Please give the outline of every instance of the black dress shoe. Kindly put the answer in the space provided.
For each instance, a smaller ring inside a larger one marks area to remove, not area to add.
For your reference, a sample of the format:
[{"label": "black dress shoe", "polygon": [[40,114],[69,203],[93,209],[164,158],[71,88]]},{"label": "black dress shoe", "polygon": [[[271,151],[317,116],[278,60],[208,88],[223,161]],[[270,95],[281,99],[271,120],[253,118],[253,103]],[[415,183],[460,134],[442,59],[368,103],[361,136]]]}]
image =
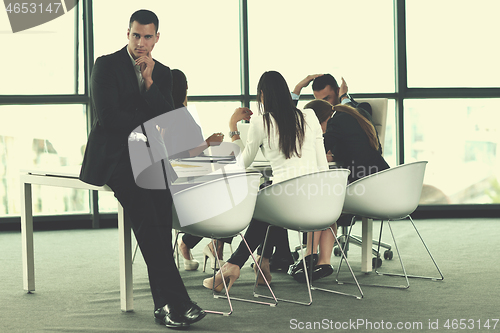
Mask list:
[{"label": "black dress shoe", "polygon": [[331,275],[334,271],[332,265],[328,264],[324,264],[322,265],[318,265],[314,267],[312,274],[312,280],[315,281],[324,277]]},{"label": "black dress shoe", "polygon": [[194,323],[202,319],[206,316],[206,312],[199,307],[195,302],[190,302],[192,303],[188,305],[187,311],[186,309],[182,315],[185,321],[190,324]]},{"label": "black dress shoe", "polygon": [[[324,264],[322,265],[318,265],[313,268],[312,272],[312,276],[309,280],[315,281],[321,278],[328,276],[332,274],[334,270],[332,266],[329,264]],[[292,276],[295,280],[301,283],[305,283],[306,281],[305,275],[303,269],[298,269]],[[308,270],[307,273],[309,273]]]},{"label": "black dress shoe", "polygon": [[155,321],[159,324],[164,325],[168,328],[177,329],[185,329],[191,325],[183,319],[181,316],[174,312],[169,312],[172,310],[167,305],[162,308],[158,308],[154,313]]},{"label": "black dress shoe", "polygon": [[[302,269],[303,271],[303,264],[302,260],[299,260],[294,263],[295,264],[290,265],[289,269],[287,273],[289,275],[294,276],[294,275],[297,271]],[[312,254],[313,258],[313,267],[315,266],[319,259],[319,258],[318,254]],[[308,268],[310,264],[310,256],[312,255],[309,255],[304,258],[306,262],[306,267]]]}]

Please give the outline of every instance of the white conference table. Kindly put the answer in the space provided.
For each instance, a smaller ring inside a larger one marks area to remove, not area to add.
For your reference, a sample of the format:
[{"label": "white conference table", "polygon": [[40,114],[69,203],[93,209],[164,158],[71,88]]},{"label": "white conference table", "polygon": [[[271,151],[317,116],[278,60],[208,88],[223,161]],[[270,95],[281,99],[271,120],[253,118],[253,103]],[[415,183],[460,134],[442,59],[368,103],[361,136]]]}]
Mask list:
[{"label": "white conference table", "polygon": [[[80,166],[75,167],[62,167],[58,169],[45,170],[41,169],[33,170],[21,170],[20,178],[21,188],[21,223],[22,245],[23,275],[23,289],[29,293],[35,291],[35,271],[33,229],[32,190],[32,184],[81,189],[103,191],[112,191],[107,185],[102,187],[90,185],[79,180],[78,177],[80,170]],[[133,306],[132,253],[131,236],[131,225],[129,220],[125,218],[122,206],[117,201],[118,209],[119,255],[120,283],[120,302],[122,311],[133,311]]]},{"label": "white conference table", "polygon": [[[32,185],[43,185],[87,190],[112,191],[107,185],[102,187],[90,185],[79,180],[80,166],[46,169],[31,169],[21,170],[20,178],[21,190],[21,224],[22,246],[23,276],[23,288],[29,293],[35,291],[35,271],[33,225],[32,192]],[[118,209],[119,256],[120,282],[120,305],[122,311],[133,311],[133,305],[132,247],[131,236],[131,223],[125,216],[123,208],[117,201]],[[361,271],[367,273],[372,271],[372,220],[363,218],[362,223],[362,267]],[[270,177],[270,166],[264,162],[256,162],[247,171],[260,171],[266,178]]]}]

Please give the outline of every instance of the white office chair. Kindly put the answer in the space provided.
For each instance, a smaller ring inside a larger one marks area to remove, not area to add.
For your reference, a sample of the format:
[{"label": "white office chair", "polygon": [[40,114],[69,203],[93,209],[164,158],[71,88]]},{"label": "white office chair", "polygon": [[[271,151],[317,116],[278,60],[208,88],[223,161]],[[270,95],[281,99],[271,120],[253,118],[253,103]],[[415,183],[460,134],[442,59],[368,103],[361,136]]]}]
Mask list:
[{"label": "white office chair", "polygon": [[372,108],[372,121],[378,133],[380,142],[382,147],[382,153],[384,150],[385,137],[387,118],[388,98],[376,98],[374,99],[356,99],[356,102],[361,103],[365,102],[370,104]]},{"label": "white office chair", "polygon": [[[177,192],[173,195],[174,211],[173,228],[193,235],[215,239],[235,236],[239,234],[246,243],[241,233],[250,223],[254,211],[261,173],[244,173],[242,174],[230,175],[214,180],[199,184]],[[233,312],[233,308],[224,277],[222,277],[227,296],[218,295],[213,292],[214,298],[227,298],[229,305],[230,311],[226,313],[219,311],[205,311],[211,313],[229,315]],[[275,297],[275,304],[243,299],[233,298],[233,299],[274,306],[278,303]],[[274,295],[267,281],[270,292]],[[219,266],[220,262],[216,255]],[[216,272],[214,269],[214,278]],[[255,259],[252,253],[252,258]]]},{"label": "white office chair", "polygon": [[[403,274],[383,273],[376,270],[379,275],[401,276],[406,278],[406,286],[375,285],[379,286],[401,288],[409,288],[409,282],[408,277],[412,277],[439,280],[443,280],[444,278],[439,268],[418,230],[410,215],[418,206],[422,188],[425,169],[427,161],[421,161],[419,162],[409,163],[375,173],[358,180],[350,184],[347,189],[343,212],[353,214],[358,217],[381,220],[381,224],[379,242],[381,241],[383,223],[386,221],[390,229],[394,243],[400,262]],[[439,273],[441,277],[429,277],[410,275],[407,274],[390,223],[391,220],[401,220],[408,218],[410,220],[421,241]]]},{"label": "white office chair", "polygon": [[[382,149],[382,153],[384,152],[384,148],[386,129],[387,118],[388,98],[375,98],[373,99],[356,99],[356,102],[361,103],[369,103],[372,109],[372,121],[377,131]],[[342,226],[340,229],[342,230],[342,234],[338,236],[341,245],[347,243],[348,232],[349,226]],[[362,245],[362,240],[361,236],[355,235],[349,235],[349,244],[361,247]],[[385,248],[384,256],[387,258],[392,257],[392,248],[390,244],[382,242],[379,247]],[[379,251],[373,247],[372,252],[376,257],[380,257]],[[340,256],[340,250],[337,245],[334,250],[335,256]],[[374,246],[378,246],[378,240],[373,240]],[[348,246],[343,250],[348,252]]]},{"label": "white office chair", "polygon": [[[347,180],[350,171],[346,169],[333,169],[324,171],[308,174],[270,185],[259,191],[253,218],[266,222],[271,225],[297,231],[301,242],[301,232],[319,231],[329,228],[336,240],[336,235],[330,227],[339,217],[344,203]],[[278,300],[305,305],[310,305],[312,302],[311,287],[309,275],[313,269],[311,263],[309,274],[304,271],[309,295],[309,303],[277,298]],[[363,297],[362,289],[358,286],[361,297],[350,295],[359,298]],[[306,266],[302,248],[303,265]],[[265,295],[255,294],[260,297],[270,297]],[[351,269],[352,278],[357,281]],[[340,292],[331,291],[339,294],[348,295]],[[343,256],[347,264],[350,269],[347,259]]]}]

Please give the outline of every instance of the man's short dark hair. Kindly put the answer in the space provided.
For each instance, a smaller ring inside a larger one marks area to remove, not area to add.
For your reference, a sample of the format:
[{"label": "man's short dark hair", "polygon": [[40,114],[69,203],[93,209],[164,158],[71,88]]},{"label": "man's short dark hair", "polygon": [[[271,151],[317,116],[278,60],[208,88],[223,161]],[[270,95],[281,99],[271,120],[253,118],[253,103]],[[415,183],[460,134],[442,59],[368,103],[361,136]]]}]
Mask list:
[{"label": "man's short dark hair", "polygon": [[137,11],[132,14],[129,23],[129,30],[131,27],[133,22],[136,21],[140,24],[143,25],[147,25],[153,23],[155,26],[155,31],[157,34],[159,26],[159,21],[157,15],[153,12],[149,10],[142,9]]},{"label": "man's short dark hair", "polygon": [[318,77],[313,80],[312,87],[313,91],[318,91],[322,90],[328,85],[330,85],[333,90],[334,88],[334,90],[339,88],[338,84],[335,78],[330,74],[325,74],[323,75]]}]

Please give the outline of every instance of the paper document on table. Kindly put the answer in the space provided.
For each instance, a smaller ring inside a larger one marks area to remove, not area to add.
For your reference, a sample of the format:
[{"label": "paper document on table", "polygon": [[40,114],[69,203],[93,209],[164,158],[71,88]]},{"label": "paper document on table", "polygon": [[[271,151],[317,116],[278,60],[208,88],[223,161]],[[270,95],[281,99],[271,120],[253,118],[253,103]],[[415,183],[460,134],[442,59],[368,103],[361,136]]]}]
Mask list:
[{"label": "paper document on table", "polygon": [[194,162],[182,161],[172,161],[171,164],[178,176],[179,177],[191,177],[202,176],[213,172],[213,168],[211,163]]},{"label": "paper document on table", "polygon": [[193,162],[208,163],[229,162],[234,162],[236,161],[236,157],[232,155],[223,155],[219,156],[209,155],[199,155],[201,156],[197,156],[188,158],[184,158],[179,161],[184,162]]}]

